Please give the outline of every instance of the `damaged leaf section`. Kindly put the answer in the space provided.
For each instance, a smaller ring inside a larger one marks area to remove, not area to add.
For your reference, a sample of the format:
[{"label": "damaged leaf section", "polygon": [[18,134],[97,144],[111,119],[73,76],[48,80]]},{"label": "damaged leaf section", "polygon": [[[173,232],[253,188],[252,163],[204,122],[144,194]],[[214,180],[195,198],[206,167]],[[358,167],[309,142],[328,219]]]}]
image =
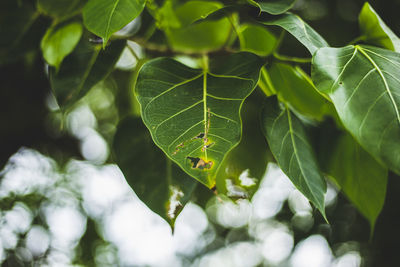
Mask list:
[{"label": "damaged leaf section", "polygon": [[203,159],[199,158],[187,157],[191,162],[193,170],[194,169],[201,169],[199,170],[210,169],[212,167],[213,163],[212,161],[206,161]]},{"label": "damaged leaf section", "polygon": [[240,111],[243,102],[255,88],[263,62],[258,56],[245,52],[241,52],[216,60],[210,59],[209,64],[202,69],[194,69],[169,58],[159,58],[149,61],[143,65],[139,73],[136,85],[136,94],[141,107],[142,120],[150,131],[154,143],[174,162],[178,164],[185,172],[211,189],[215,184],[217,171],[226,154],[240,142],[242,130]]}]

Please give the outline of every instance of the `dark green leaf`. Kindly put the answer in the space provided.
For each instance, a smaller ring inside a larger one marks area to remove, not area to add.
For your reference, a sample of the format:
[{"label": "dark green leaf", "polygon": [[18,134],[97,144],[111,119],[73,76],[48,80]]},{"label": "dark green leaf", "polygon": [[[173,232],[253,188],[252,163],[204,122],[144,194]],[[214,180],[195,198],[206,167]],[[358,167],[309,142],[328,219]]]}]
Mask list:
[{"label": "dark green leaf", "polygon": [[50,82],[54,93],[60,106],[68,106],[81,98],[97,83],[102,80],[113,70],[114,66],[123,50],[126,42],[124,40],[120,40],[113,42],[104,50],[102,50],[100,45],[91,43],[87,36],[83,36],[73,53],[67,56],[64,60],[58,72],[53,68],[51,68],[49,73],[50,77]]},{"label": "dark green leaf", "polygon": [[275,36],[268,31],[265,27],[249,24],[245,24],[240,27],[238,31],[238,35],[240,42],[240,46],[241,50],[246,51],[252,52],[258,55],[262,56],[266,56],[272,53],[277,41]]},{"label": "dark green leaf", "polygon": [[276,25],[281,27],[287,31],[291,34],[308,49],[312,55],[318,48],[324,47],[328,47],[329,45],[319,34],[306,23],[298,16],[290,13],[288,13],[275,17],[260,22],[266,25]]},{"label": "dark green leaf", "polygon": [[37,49],[37,45],[36,38],[40,43],[41,34],[43,34],[42,29],[36,29],[30,37],[29,33],[38,21],[39,14],[30,3],[23,2],[21,5],[15,0],[1,0],[0,5],[0,64],[15,60],[29,50]]},{"label": "dark green leaf", "polygon": [[90,0],[85,6],[83,10],[83,20],[87,29],[104,39],[104,43],[106,44],[111,35],[125,26],[139,15],[142,11],[145,5],[145,0]]},{"label": "dark green leaf", "polygon": [[58,69],[61,63],[66,56],[71,53],[80,40],[82,33],[82,27],[80,23],[76,22],[73,22],[68,24],[53,28],[49,28],[46,33],[42,40],[41,45],[43,56],[47,62],[49,64],[56,67]]},{"label": "dark green leaf", "polygon": [[289,178],[300,192],[314,204],[325,218],[324,199],[324,195],[327,189],[325,181],[320,171],[313,151],[302,123],[288,108],[281,109],[278,102],[275,97],[270,97],[266,102],[261,117],[261,124],[272,153],[277,161],[282,170]]},{"label": "dark green leaf", "polygon": [[[255,91],[244,102],[241,115],[243,125],[242,136],[239,144],[228,153],[217,173],[217,187],[218,193],[226,194],[227,190],[232,191],[227,188],[227,180],[238,188],[240,193],[237,197],[241,197],[250,198],[257,188],[266,170],[267,163],[273,159],[269,151],[263,135],[259,126],[259,111],[265,98],[261,94],[263,93]],[[247,172],[249,177],[253,180],[253,185],[246,185],[246,181],[241,180],[241,175],[246,174],[243,172]],[[231,197],[235,197],[234,192],[228,192]]]},{"label": "dark green leaf", "polygon": [[357,208],[369,221],[371,225],[371,233],[373,231],[376,220],[383,207],[386,193],[387,179],[388,171],[372,157],[348,134],[340,137],[337,144],[332,148],[333,151],[330,158],[327,171],[334,179],[349,199]]},{"label": "dark green leaf", "polygon": [[69,16],[83,7],[83,6],[86,2],[86,0],[37,0],[37,8],[42,12],[48,15],[60,18],[68,17]]},{"label": "dark green leaf", "polygon": [[258,57],[250,53],[243,52],[232,55],[217,62],[223,65],[215,66],[211,64],[211,69],[192,69],[172,59],[166,58],[154,59],[143,65],[138,77],[136,87],[138,99],[141,106],[143,119],[152,134],[154,142],[174,161],[189,174],[210,188],[215,185],[215,176],[220,164],[228,151],[238,144],[241,134],[241,123],[239,113],[243,101],[253,90],[257,83],[262,62]]},{"label": "dark green leaf", "polygon": [[202,1],[189,1],[177,8],[175,13],[180,23],[182,28],[176,29],[170,29],[166,31],[168,41],[173,48],[173,49],[181,51],[197,51],[195,52],[214,50],[221,48],[227,41],[231,32],[231,24],[227,18],[222,18],[218,20],[209,21],[205,21],[197,23],[192,23],[223,7],[220,3],[216,2]]},{"label": "dark green leaf", "polygon": [[140,118],[131,116],[126,118],[120,122],[114,139],[113,148],[117,164],[121,169],[128,183],[142,201],[153,211],[158,214],[170,223],[172,227],[177,216],[190,198],[192,193],[196,186],[197,182],[189,176],[173,163],[155,146],[147,129]]},{"label": "dark green leaf", "polygon": [[330,102],[321,95],[314,86],[310,78],[301,68],[282,63],[273,63],[268,69],[271,82],[278,95],[279,99],[287,102],[290,106],[303,115],[315,120],[322,120],[324,116],[329,113],[331,106]]},{"label": "dark green leaf", "polygon": [[388,50],[366,46],[348,46],[341,48],[323,48],[317,51],[313,58],[313,67],[312,78],[317,88],[331,98],[341,120],[346,129],[353,135],[360,144],[380,162],[397,173],[400,174],[400,144],[399,140],[400,134],[400,116],[399,112],[400,94],[400,54]]},{"label": "dark green leaf", "polygon": [[291,8],[294,4],[296,0],[248,0],[249,3],[259,8],[261,12],[266,12],[270,14],[275,15],[281,14],[285,12]]},{"label": "dark green leaf", "polygon": [[372,44],[395,51],[400,52],[400,40],[383,21],[376,12],[369,4],[370,3],[365,3],[360,13],[359,18],[359,23],[361,31],[363,35],[363,40],[368,43]]}]

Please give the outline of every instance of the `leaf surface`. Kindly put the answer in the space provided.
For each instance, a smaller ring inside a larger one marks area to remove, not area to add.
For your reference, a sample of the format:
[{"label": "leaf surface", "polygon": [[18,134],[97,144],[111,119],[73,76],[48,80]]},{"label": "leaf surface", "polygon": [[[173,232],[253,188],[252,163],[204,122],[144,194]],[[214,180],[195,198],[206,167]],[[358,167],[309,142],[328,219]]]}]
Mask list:
[{"label": "leaf surface", "polygon": [[372,7],[366,2],[363,7],[359,15],[359,21],[360,29],[366,42],[375,45],[395,51],[400,52],[400,40],[383,21]]},{"label": "leaf surface", "polygon": [[298,16],[290,13],[288,13],[266,20],[260,22],[266,25],[273,25],[280,26],[291,34],[308,49],[312,55],[318,49],[322,47],[329,47],[329,44],[312,28],[306,23]]},{"label": "leaf surface", "polygon": [[87,0],[37,0],[37,6],[38,10],[46,14],[51,16],[60,18],[64,18],[69,16],[83,7]]},{"label": "leaf surface", "polygon": [[85,6],[83,10],[83,20],[85,25],[88,30],[101,37],[104,39],[104,44],[106,44],[111,35],[125,26],[139,15],[145,7],[145,0],[90,0]]},{"label": "leaf surface", "polygon": [[284,13],[292,7],[296,1],[297,0],[248,0],[249,3],[259,8],[261,12],[266,12],[273,15],[276,15]]},{"label": "leaf surface", "polygon": [[80,23],[76,22],[73,22],[68,24],[53,28],[49,28],[46,33],[41,42],[41,47],[43,55],[48,64],[54,66],[58,69],[61,63],[66,56],[71,53],[80,40],[82,33],[82,27]]},{"label": "leaf surface", "polygon": [[320,91],[329,95],[345,128],[351,133],[360,144],[380,162],[400,175],[400,116],[399,112],[400,94],[400,54],[388,50],[366,46],[347,46],[342,48],[323,48],[317,51],[313,58],[313,66],[312,77],[316,86]]},{"label": "leaf surface", "polygon": [[328,100],[323,97],[317,90],[313,84],[309,76],[299,67],[294,67],[288,64],[282,63],[274,63],[269,66],[268,71],[269,76],[274,89],[276,90],[279,98],[287,103],[298,112],[305,116],[315,120],[321,121],[325,115],[329,112],[331,105]]},{"label": "leaf surface", "polygon": [[181,28],[171,28],[166,31],[167,38],[169,43],[175,50],[182,51],[197,51],[195,52],[215,50],[221,48],[227,41],[231,32],[231,24],[226,16],[216,20],[204,21],[206,20],[200,21],[200,19],[204,18],[223,7],[222,3],[210,1],[189,1],[175,9],[175,14],[181,24]]},{"label": "leaf surface", "polygon": [[262,62],[260,58],[250,53],[243,52],[232,55],[225,59],[212,62],[209,69],[192,69],[172,59],[166,58],[160,58],[149,61],[140,70],[136,86],[138,100],[141,105],[143,121],[149,129],[156,144],[174,161],[189,174],[210,188],[215,185],[215,176],[219,166],[228,151],[232,149],[239,142],[241,134],[241,122],[239,112],[244,99],[252,92],[257,83]]},{"label": "leaf surface", "polygon": [[116,159],[117,164],[121,169],[128,183],[140,199],[153,211],[169,222],[172,227],[176,218],[184,206],[189,200],[196,186],[197,182],[180,169],[177,165],[171,162],[154,144],[148,131],[139,117],[130,116],[119,122],[113,144],[113,149]]},{"label": "leaf surface", "polygon": [[327,189],[325,181],[320,171],[313,151],[302,123],[288,108],[281,109],[278,102],[275,97],[271,97],[266,100],[261,117],[261,125],[272,153],[277,161],[282,170],[289,178],[299,191],[313,203],[325,218],[324,199],[324,195]]},{"label": "leaf surface", "polygon": [[241,50],[251,52],[261,56],[266,56],[272,53],[277,41],[275,36],[269,32],[266,28],[258,25],[248,24],[242,24],[238,31],[238,34],[240,45]]},{"label": "leaf surface", "polygon": [[75,50],[68,56],[64,60],[58,72],[54,68],[50,68],[49,74],[51,86],[60,106],[65,107],[73,103],[82,97],[97,83],[102,80],[112,71],[124,48],[126,43],[124,40],[113,41],[105,50],[102,50],[100,45],[89,42],[87,36],[83,36],[78,44]]},{"label": "leaf surface", "polygon": [[346,134],[341,136],[333,148],[329,162],[327,172],[338,184],[349,199],[357,208],[363,216],[368,219],[371,225],[371,234],[373,231],[375,222],[383,207],[386,194],[387,179],[388,173],[387,169],[383,167],[353,139],[351,135]]}]

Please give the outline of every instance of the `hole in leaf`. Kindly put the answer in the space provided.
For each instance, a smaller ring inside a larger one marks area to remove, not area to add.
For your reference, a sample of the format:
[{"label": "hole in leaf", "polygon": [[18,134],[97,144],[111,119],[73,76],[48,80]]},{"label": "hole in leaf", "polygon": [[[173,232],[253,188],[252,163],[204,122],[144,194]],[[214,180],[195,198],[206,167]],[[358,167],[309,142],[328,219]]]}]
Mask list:
[{"label": "hole in leaf", "polygon": [[214,162],[210,161],[206,162],[206,161],[200,158],[196,157],[187,157],[191,162],[193,170],[194,169],[199,169],[201,170],[206,169],[210,169],[212,167],[213,163]]}]

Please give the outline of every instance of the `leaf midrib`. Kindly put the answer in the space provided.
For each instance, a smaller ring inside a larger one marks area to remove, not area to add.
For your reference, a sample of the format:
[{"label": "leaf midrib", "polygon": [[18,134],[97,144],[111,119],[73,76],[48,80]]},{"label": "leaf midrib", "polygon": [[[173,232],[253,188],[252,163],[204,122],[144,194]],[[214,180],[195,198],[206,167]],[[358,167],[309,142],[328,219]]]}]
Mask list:
[{"label": "leaf midrib", "polygon": [[[295,157],[300,169],[300,171],[303,177],[303,179],[307,185],[307,188],[309,188],[309,192],[310,192],[314,199],[314,201],[319,199],[315,196],[315,195],[313,191],[312,192],[311,187],[308,181],[305,177],[306,177],[306,174],[305,174],[301,163],[298,157],[298,153],[296,143],[294,139],[294,133],[292,123],[292,119],[290,113],[290,112],[286,106],[286,112],[288,117],[289,129],[290,134],[292,143],[293,145],[294,153]],[[319,206],[319,204],[317,200],[315,204]]]},{"label": "leaf midrib", "polygon": [[110,13],[109,18],[107,24],[106,31],[106,35],[108,39],[110,25],[111,23],[111,21],[114,15],[115,11],[116,8],[119,3],[120,0],[116,0],[116,1]]}]

